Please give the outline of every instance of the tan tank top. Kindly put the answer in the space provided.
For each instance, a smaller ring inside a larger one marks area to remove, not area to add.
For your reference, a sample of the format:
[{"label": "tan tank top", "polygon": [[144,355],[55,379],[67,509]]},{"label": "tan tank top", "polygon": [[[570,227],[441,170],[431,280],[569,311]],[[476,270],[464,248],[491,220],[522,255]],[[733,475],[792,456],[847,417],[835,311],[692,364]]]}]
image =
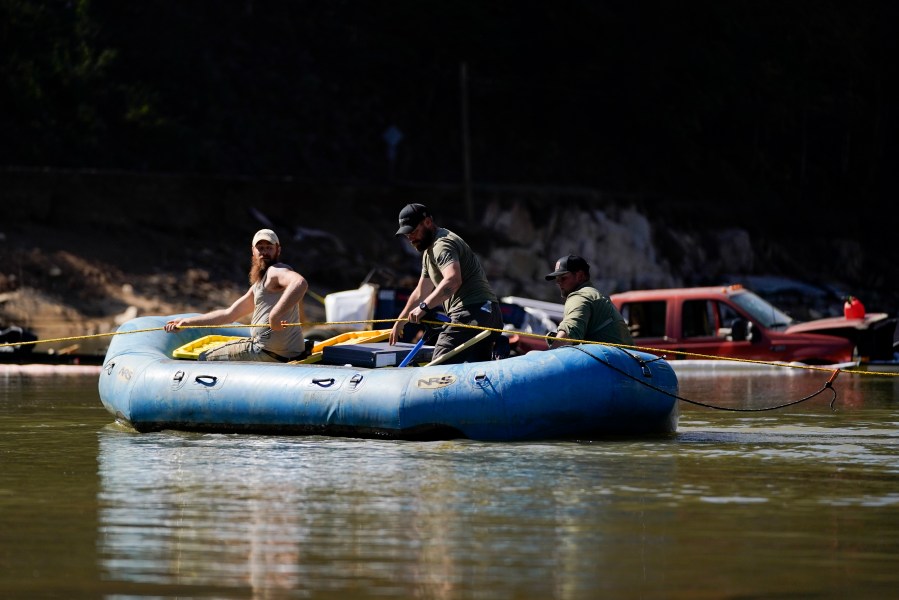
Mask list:
[{"label": "tan tank top", "polygon": [[[268,351],[273,352],[285,358],[292,358],[302,353],[305,349],[305,345],[302,328],[297,326],[288,327],[279,331],[273,331],[266,325],[253,328],[253,337],[258,345]],[[252,320],[253,324],[269,323],[271,311],[280,299],[283,291],[265,291],[268,272],[262,280],[254,285],[253,291],[255,306]],[[288,323],[299,323],[299,305],[295,304],[288,311],[285,318]]]}]

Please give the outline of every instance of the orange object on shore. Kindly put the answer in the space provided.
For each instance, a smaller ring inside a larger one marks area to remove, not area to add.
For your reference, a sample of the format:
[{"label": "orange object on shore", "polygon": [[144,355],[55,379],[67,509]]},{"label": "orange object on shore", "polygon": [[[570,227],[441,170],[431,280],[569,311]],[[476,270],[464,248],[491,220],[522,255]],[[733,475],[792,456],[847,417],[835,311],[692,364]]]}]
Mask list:
[{"label": "orange object on shore", "polygon": [[844,304],[844,316],[848,319],[863,319],[865,316],[865,309],[863,303],[853,296],[848,296]]}]

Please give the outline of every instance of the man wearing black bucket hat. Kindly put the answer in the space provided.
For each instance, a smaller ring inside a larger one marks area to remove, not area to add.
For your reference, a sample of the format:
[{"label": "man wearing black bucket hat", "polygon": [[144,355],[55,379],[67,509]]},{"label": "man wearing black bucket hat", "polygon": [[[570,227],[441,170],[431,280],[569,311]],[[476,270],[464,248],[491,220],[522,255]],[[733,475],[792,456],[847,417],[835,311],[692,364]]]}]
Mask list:
[{"label": "man wearing black bucket hat", "polygon": [[[428,208],[421,204],[408,204],[399,213],[399,228],[395,235],[405,237],[422,255],[422,269],[418,283],[392,330],[389,340],[392,345],[400,339],[406,319],[414,324],[420,322],[430,310],[442,305],[451,322],[442,329],[435,343],[432,361],[473,338],[486,328],[499,330],[444,362],[449,363],[491,360],[493,344],[501,335],[503,323],[498,301],[487,280],[479,259],[463,239],[451,231],[437,226]],[[464,324],[473,327],[453,327],[453,323]]]},{"label": "man wearing black bucket hat", "polygon": [[594,287],[590,279],[589,265],[581,256],[568,255],[560,258],[556,263],[554,271],[544,276],[547,281],[555,281],[565,302],[563,318],[559,325],[555,338],[547,341],[549,346],[570,344],[569,340],[582,340],[627,345],[633,345],[633,339],[627,324],[614,304]]}]

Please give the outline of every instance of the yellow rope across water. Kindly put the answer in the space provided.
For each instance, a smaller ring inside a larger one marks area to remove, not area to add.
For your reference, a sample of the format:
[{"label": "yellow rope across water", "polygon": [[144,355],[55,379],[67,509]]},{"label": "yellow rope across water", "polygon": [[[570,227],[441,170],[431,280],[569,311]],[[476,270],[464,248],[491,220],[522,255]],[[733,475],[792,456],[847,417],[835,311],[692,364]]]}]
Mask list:
[{"label": "yellow rope across water", "polygon": [[[570,342],[580,344],[598,344],[645,352],[661,356],[668,355],[677,355],[691,358],[754,364],[765,366],[827,372],[834,372],[833,368],[818,366],[717,356],[674,350],[666,350],[643,346],[627,345],[566,338]],[[0,348],[53,343],[70,342],[163,330],[161,327],[152,328],[37,340],[5,343],[0,344]],[[407,319],[380,319],[292,323],[284,324],[288,327],[339,326],[354,325],[371,325],[383,323],[393,323]],[[522,336],[545,340],[556,339],[552,336],[468,324],[452,323],[453,327],[474,329]],[[182,329],[203,329],[227,327],[236,328],[268,327],[268,323],[260,324],[196,325],[183,326]],[[899,373],[854,369],[838,369],[841,373],[871,376],[899,377]],[[424,324],[443,326],[448,323],[423,319]]]},{"label": "yellow rope across water", "polygon": [[[571,338],[564,338],[570,342],[580,344],[590,344],[603,345],[646,352],[657,355],[674,354],[691,358],[726,361],[740,363],[745,363],[784,368],[801,369],[826,372],[830,373],[834,371],[833,367],[825,367],[809,365],[726,357],[673,350],[666,350],[649,347],[601,342]],[[547,340],[556,340],[554,336],[536,334],[511,330],[505,330],[480,326],[469,325],[456,323],[453,327],[467,328],[513,334]],[[892,377],[898,377],[899,373],[883,372],[849,369],[838,369],[839,372],[863,375],[880,375]],[[445,325],[445,323],[424,320],[424,324]]]},{"label": "yellow rope across water", "polygon": [[159,327],[127,331],[119,331],[87,335],[66,337],[42,339],[38,340],[4,343],[0,344],[0,348],[5,347],[13,347],[51,343],[78,341],[129,334],[149,332],[162,330],[164,328]]}]

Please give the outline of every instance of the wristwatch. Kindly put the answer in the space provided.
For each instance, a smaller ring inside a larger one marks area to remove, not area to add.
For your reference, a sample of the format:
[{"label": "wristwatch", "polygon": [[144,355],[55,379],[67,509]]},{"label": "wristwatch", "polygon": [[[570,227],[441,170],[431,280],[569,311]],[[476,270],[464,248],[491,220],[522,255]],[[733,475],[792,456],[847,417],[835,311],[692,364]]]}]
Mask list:
[{"label": "wristwatch", "polygon": [[428,307],[426,303],[427,302],[422,301],[421,303],[420,301],[419,308],[423,311],[428,311]]}]

